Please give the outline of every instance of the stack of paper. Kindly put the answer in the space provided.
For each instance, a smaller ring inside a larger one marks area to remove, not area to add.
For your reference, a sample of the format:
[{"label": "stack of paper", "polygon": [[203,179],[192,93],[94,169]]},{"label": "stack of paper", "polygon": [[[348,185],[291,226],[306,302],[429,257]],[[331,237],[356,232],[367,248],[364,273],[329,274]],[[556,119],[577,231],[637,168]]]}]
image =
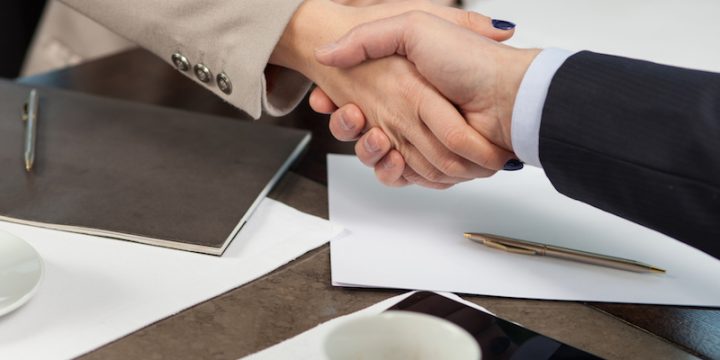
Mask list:
[{"label": "stack of paper", "polygon": [[[464,183],[442,192],[418,187],[394,188],[384,187],[373,177],[373,172],[351,156],[329,156],[329,192],[331,220],[344,226],[351,235],[331,241],[332,276],[334,285],[429,290],[526,298],[712,306],[720,306],[720,261],[671,238],[564,196],[555,191],[541,170],[529,167],[517,172],[501,172],[491,178]],[[463,232],[484,232],[637,260],[667,269],[667,274],[636,273],[547,257],[511,254],[482,246],[463,237]]]}]

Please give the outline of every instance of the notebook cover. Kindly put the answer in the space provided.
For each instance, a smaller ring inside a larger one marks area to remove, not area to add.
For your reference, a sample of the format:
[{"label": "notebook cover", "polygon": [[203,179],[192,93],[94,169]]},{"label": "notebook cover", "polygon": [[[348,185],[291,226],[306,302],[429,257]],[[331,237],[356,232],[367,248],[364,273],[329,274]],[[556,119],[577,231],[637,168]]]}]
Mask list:
[{"label": "notebook cover", "polygon": [[117,238],[167,247],[218,255],[222,253],[256,207],[311,139],[309,132],[105,98],[53,89],[37,87],[40,99],[35,163],[31,173],[25,172],[23,159],[24,129],[21,113],[31,87],[0,80],[0,219],[63,230]]}]

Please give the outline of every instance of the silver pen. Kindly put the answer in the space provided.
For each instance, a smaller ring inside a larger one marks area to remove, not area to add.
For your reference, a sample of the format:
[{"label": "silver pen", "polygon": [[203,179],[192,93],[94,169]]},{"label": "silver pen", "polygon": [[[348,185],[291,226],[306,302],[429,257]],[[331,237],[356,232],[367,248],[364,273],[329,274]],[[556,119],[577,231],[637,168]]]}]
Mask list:
[{"label": "silver pen", "polygon": [[510,238],[484,233],[465,233],[464,237],[486,246],[511,253],[526,255],[547,256],[559,258],[635,272],[644,272],[665,273],[666,271],[655,266],[628,259],[621,258],[578,250],[557,246]]},{"label": "silver pen", "polygon": [[39,98],[35,89],[32,89],[23,110],[23,114],[22,118],[25,123],[25,132],[24,155],[25,168],[27,172],[31,172],[35,159],[35,149],[36,145],[37,129]]}]

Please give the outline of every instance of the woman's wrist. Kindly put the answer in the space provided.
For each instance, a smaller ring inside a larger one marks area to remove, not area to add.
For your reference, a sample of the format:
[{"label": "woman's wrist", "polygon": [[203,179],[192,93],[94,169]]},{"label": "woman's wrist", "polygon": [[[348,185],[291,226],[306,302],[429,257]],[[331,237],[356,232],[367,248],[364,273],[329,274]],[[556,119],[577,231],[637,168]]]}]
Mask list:
[{"label": "woman's wrist", "polygon": [[315,60],[314,49],[327,43],[334,41],[352,27],[352,18],[348,7],[337,4],[329,0],[305,0],[299,7],[286,27],[270,58],[270,63],[288,68],[299,72],[314,81],[318,80],[320,64]]}]

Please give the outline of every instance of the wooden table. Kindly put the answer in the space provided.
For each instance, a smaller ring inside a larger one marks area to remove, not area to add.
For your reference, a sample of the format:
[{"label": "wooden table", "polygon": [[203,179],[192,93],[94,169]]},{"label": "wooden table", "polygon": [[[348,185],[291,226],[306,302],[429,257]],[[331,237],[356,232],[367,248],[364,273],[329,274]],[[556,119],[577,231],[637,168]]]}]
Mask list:
[{"label": "wooden table", "polygon": [[[397,294],[401,291],[338,288],[330,285],[329,248],[326,244],[266,276],[151,325],[83,356],[87,359],[122,359],[133,358],[156,359],[235,359],[270,346],[340,315],[350,313]],[[505,318],[520,323],[529,328],[605,358],[628,358],[637,359],[720,358],[720,310],[711,308],[529,300],[478,296],[463,296]],[[137,49],[93,61],[71,68],[17,80],[22,83],[57,87],[105,96],[237,118],[241,121],[249,121],[249,117],[183,76],[148,52]],[[305,104],[286,117],[261,119],[275,124],[312,130],[314,135],[309,151],[294,170],[287,174],[270,196],[298,209],[324,218],[328,218],[325,156],[328,152],[351,153],[353,145],[336,142],[327,131],[327,117],[313,113]]]}]

